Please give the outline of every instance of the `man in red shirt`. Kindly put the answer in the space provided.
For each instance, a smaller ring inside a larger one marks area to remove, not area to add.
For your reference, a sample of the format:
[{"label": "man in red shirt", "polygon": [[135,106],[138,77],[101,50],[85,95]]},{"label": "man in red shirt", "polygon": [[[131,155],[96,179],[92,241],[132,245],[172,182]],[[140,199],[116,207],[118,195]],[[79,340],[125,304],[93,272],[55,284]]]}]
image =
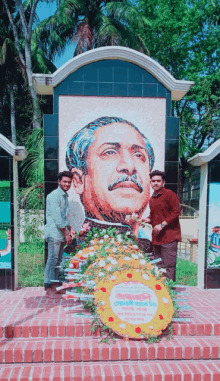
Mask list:
[{"label": "man in red shirt", "polygon": [[149,202],[150,210],[150,214],[148,218],[142,220],[151,224],[153,228],[152,235],[152,240],[154,252],[154,258],[162,258],[162,267],[166,269],[166,277],[175,281],[176,274],[176,269],[177,247],[178,241],[181,241],[181,233],[179,221],[180,209],[178,198],[174,192],[164,187],[165,183],[165,173],[157,170],[150,173],[151,185],[154,191]]}]

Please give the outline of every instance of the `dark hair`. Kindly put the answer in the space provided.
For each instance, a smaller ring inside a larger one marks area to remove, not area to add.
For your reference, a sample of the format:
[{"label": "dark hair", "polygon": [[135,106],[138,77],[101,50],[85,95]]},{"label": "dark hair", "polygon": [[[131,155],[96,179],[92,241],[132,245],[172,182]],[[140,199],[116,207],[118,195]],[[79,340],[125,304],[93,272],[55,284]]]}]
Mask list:
[{"label": "dark hair", "polygon": [[157,170],[154,170],[154,171],[150,173],[150,179],[152,179],[152,177],[157,176],[161,176],[163,181],[165,181],[165,173],[161,171]]},{"label": "dark hair", "polygon": [[58,179],[59,181],[62,180],[63,177],[67,177],[72,179],[73,175],[71,172],[67,171],[62,171],[64,172],[60,172],[58,175]]},{"label": "dark hair", "polygon": [[121,118],[117,117],[101,117],[88,124],[74,135],[68,144],[67,148],[66,157],[66,164],[69,170],[74,167],[75,167],[83,171],[84,175],[88,173],[87,166],[87,156],[89,147],[91,143],[95,140],[94,133],[98,128],[115,123],[124,123],[134,128],[143,137],[148,155],[149,156],[150,170],[152,170],[154,163],[154,152],[152,147],[148,139],[141,133],[137,127],[130,122]]}]

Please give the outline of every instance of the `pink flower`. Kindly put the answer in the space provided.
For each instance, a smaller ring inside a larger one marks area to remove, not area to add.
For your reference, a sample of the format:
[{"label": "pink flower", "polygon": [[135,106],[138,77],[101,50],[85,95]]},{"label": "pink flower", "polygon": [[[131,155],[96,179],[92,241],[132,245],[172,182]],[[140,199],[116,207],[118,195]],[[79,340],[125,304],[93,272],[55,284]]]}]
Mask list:
[{"label": "pink flower", "polygon": [[85,232],[87,232],[90,228],[90,227],[89,223],[84,223],[80,232],[80,236],[81,235]]}]

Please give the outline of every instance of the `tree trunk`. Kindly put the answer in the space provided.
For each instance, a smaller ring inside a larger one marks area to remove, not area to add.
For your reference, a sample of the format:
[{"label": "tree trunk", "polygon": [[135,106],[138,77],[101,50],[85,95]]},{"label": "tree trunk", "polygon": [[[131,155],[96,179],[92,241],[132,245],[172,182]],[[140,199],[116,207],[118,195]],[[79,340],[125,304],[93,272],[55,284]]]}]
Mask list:
[{"label": "tree trunk", "polygon": [[32,73],[31,52],[31,43],[26,40],[25,45],[25,52],[26,66],[26,70],[28,81],[31,96],[33,105],[33,127],[36,128],[40,128],[41,126],[41,115],[40,110],[39,103],[36,91],[34,87],[32,77]]},{"label": "tree trunk", "polygon": [[16,144],[16,129],[15,112],[14,94],[14,90],[13,85],[10,81],[9,89],[10,97],[10,105],[11,123],[11,130],[12,142],[15,146]]}]

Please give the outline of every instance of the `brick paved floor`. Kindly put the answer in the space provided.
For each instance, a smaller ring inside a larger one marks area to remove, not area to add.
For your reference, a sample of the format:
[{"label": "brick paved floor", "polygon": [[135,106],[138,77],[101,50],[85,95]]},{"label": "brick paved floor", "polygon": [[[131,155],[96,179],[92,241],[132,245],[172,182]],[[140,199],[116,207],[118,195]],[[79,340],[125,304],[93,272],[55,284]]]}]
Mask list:
[{"label": "brick paved floor", "polygon": [[[79,303],[72,300],[51,300],[46,298],[42,287],[25,288],[15,291],[0,291],[0,336],[12,337],[18,337],[61,336],[91,336],[89,329],[91,318],[82,318],[76,315],[81,309],[73,310],[67,310],[67,307],[73,307]],[[180,305],[193,307],[191,310],[180,310],[179,317],[190,319],[190,321],[185,323],[173,323],[174,329],[176,335],[204,335],[220,335],[220,289],[214,290],[202,290],[196,287],[182,287],[177,289],[178,293],[178,298],[187,299],[185,302],[180,302]]]}]

